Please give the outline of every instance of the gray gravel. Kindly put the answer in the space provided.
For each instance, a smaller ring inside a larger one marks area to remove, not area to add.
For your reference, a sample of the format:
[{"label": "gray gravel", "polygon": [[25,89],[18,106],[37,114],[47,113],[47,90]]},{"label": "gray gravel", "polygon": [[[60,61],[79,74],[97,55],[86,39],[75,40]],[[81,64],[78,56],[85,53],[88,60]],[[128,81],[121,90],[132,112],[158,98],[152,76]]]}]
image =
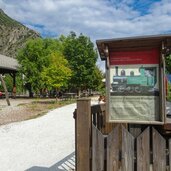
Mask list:
[{"label": "gray gravel", "polygon": [[0,171],[15,171],[32,170],[36,170],[33,168],[42,168],[38,170],[43,170],[49,168],[53,168],[54,165],[59,162],[66,157],[74,152],[75,145],[74,128],[75,128],[73,116],[73,112],[76,107],[76,104],[72,104],[67,106],[56,109],[43,116],[39,118],[21,122],[9,124],[4,126],[0,126]]}]

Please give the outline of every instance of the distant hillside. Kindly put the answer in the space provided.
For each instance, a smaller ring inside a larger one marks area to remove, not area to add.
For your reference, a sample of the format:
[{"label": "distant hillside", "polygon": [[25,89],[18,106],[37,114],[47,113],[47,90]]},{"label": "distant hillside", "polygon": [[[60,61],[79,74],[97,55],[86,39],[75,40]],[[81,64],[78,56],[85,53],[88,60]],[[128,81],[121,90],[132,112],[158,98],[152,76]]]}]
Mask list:
[{"label": "distant hillside", "polygon": [[30,29],[18,22],[14,20],[5,14],[1,8],[0,11],[0,54],[6,55],[7,56],[16,58],[17,50],[24,46],[25,42],[30,38],[35,38],[40,37],[40,34]]}]

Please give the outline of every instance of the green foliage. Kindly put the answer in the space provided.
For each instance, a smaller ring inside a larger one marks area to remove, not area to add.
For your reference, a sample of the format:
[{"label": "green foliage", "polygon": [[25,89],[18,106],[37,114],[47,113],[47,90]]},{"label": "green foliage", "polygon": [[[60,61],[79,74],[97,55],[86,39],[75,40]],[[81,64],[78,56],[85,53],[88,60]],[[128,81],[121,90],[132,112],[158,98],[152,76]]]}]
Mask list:
[{"label": "green foliage", "polygon": [[51,62],[49,66],[48,67],[44,67],[43,72],[42,70],[41,76],[43,81],[46,86],[51,88],[60,89],[61,87],[65,87],[66,88],[68,84],[68,80],[69,80],[71,75],[71,71],[69,67],[68,66],[68,62],[61,53],[57,52],[53,53],[51,53],[50,60]]},{"label": "green foliage", "polygon": [[24,89],[24,83],[22,77],[23,77],[21,73],[17,73],[16,76],[16,85],[17,93],[23,93]]},{"label": "green foliage", "polygon": [[[13,81],[11,76],[7,74],[6,74],[4,78],[3,77],[4,80],[8,91],[11,92],[12,90],[13,84],[12,80]],[[4,91],[2,84],[0,86],[0,91]]]},{"label": "green foliage", "polygon": [[169,101],[171,101],[171,84],[169,83],[168,82],[168,86],[167,99]]},{"label": "green foliage", "polygon": [[24,74],[26,76],[25,78],[25,82],[27,82],[31,84],[34,90],[38,90],[41,86],[42,82],[41,81],[41,74],[40,74],[42,70],[44,65],[47,65],[47,57],[45,54],[45,48],[42,39],[35,39],[37,40],[32,40],[28,41],[25,47],[19,53],[17,57],[21,67],[20,68],[20,72]]},{"label": "green foliage", "polygon": [[89,38],[81,34],[78,36],[72,31],[69,36],[66,37],[62,35],[59,39],[40,39],[29,40],[24,48],[18,54],[17,58],[21,66],[20,69],[20,73],[22,73],[26,76],[24,82],[31,86],[34,92],[37,92],[45,88],[51,89],[54,88],[56,89],[67,88],[67,87],[79,90],[87,89],[100,90],[102,87],[102,82],[103,74],[96,65],[97,57],[97,53],[94,49],[94,45]]},{"label": "green foliage", "polygon": [[72,75],[70,85],[70,87],[80,90],[91,88],[96,88],[100,85],[98,78],[100,77],[96,76],[99,74],[97,70],[96,64],[97,58],[97,53],[94,49],[94,45],[89,38],[81,34],[78,36],[73,32],[71,32],[69,36],[60,38],[60,40],[62,40],[64,46],[63,49],[64,55],[67,59],[69,63],[70,67],[72,71]]},{"label": "green foliage", "polygon": [[[7,74],[6,73],[4,79],[8,92],[12,92],[13,86],[13,79],[11,75]],[[17,73],[16,76],[16,83],[17,93],[21,93],[23,91],[23,87],[22,78],[20,73]],[[0,86],[0,91],[4,91],[3,87],[2,86],[1,84]]]},{"label": "green foliage", "polygon": [[171,55],[170,55],[165,58],[166,64],[166,71],[168,74],[171,73]]},{"label": "green foliage", "polygon": [[[33,90],[33,91],[38,92],[42,89],[45,88],[47,88],[47,81],[45,82],[44,83],[46,72],[53,66],[51,65],[52,61],[50,61],[54,58],[50,57],[54,55],[53,54],[57,53],[60,51],[61,51],[62,46],[60,42],[56,40],[52,39],[45,39],[37,38],[39,39],[29,40],[26,45],[19,53],[17,57],[21,67],[20,68],[20,73],[23,73],[25,76],[25,80],[23,80],[27,83],[30,83]],[[57,68],[52,68],[55,69],[59,69]],[[48,85],[50,85],[49,82]]]},{"label": "green foliage", "polygon": [[99,66],[95,66],[95,67],[92,74],[92,78],[90,82],[89,88],[92,88],[90,89],[101,91],[101,90],[103,87],[102,78],[103,80],[103,75],[102,71],[97,67]]}]

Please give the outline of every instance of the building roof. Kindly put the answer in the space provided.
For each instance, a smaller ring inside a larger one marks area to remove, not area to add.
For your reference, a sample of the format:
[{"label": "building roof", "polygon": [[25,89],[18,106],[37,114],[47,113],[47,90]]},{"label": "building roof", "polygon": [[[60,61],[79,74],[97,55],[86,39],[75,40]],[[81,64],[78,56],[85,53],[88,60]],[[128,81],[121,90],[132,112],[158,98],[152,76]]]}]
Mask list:
[{"label": "building roof", "polygon": [[[164,34],[162,35],[155,35],[143,36],[131,37],[121,38],[107,39],[97,40],[96,42],[99,52],[101,59],[104,60],[106,59],[106,49],[107,47],[107,51],[111,52],[112,51],[129,51],[146,49],[155,48],[161,48],[162,44],[163,41],[166,48],[171,49],[171,34]],[[169,51],[170,54],[170,50]]]},{"label": "building roof", "polygon": [[19,64],[18,63],[16,59],[9,57],[8,57],[4,55],[1,55],[0,53],[0,73],[4,73],[2,74],[6,73],[17,72]]}]

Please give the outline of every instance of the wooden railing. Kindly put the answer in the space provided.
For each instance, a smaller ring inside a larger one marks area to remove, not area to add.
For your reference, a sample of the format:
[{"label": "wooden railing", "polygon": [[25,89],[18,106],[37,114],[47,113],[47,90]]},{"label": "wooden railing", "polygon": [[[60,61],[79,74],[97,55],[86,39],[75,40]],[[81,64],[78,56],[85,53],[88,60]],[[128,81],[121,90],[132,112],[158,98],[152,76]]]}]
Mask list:
[{"label": "wooden railing", "polygon": [[112,131],[113,127],[114,129],[115,124],[106,122],[105,111],[105,104],[99,104],[91,106],[91,100],[89,99],[81,99],[77,100],[77,108],[74,112],[75,124],[75,136],[76,162],[76,170],[79,171],[90,171],[92,167],[92,125],[93,125],[100,131],[105,135]]},{"label": "wooden railing", "polygon": [[105,111],[105,104],[100,104],[92,106],[89,99],[82,99],[77,101],[77,108],[74,113],[75,119],[76,133],[75,131],[76,139],[76,170],[79,171],[167,171],[171,171],[171,138],[170,134],[166,135],[161,133],[161,129],[157,126],[145,125],[128,125],[110,123],[106,122]]}]

